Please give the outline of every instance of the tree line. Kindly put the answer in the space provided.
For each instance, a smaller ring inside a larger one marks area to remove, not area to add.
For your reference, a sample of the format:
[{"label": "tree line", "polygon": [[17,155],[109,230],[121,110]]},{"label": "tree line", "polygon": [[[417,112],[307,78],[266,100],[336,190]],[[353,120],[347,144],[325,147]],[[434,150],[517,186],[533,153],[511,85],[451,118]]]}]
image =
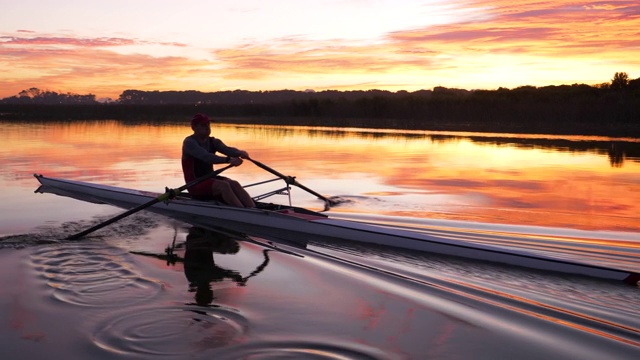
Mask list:
[{"label": "tree line", "polygon": [[227,121],[290,125],[369,127],[434,130],[507,131],[520,132],[569,133],[640,136],[640,78],[631,80],[625,72],[616,72],[610,82],[593,86],[582,84],[537,87],[525,86],[512,89],[502,88],[495,90],[468,90],[437,87],[431,90],[389,92],[381,90],[345,91],[246,91],[242,90],[214,92],[186,91],[157,91],[125,90],[116,101],[98,102],[93,95],[59,94],[34,88],[22,91],[19,95],[0,100],[0,119],[74,120],[107,119],[127,120],[182,121],[196,112],[204,112]]}]

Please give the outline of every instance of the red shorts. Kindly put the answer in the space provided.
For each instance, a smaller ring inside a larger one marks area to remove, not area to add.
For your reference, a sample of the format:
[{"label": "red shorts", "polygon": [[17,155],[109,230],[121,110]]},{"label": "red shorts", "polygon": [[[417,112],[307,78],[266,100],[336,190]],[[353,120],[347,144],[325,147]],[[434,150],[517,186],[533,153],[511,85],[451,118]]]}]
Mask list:
[{"label": "red shorts", "polygon": [[212,186],[215,181],[224,180],[229,178],[218,176],[205,180],[187,189],[190,194],[195,197],[211,199],[218,198],[213,196],[212,191]]}]

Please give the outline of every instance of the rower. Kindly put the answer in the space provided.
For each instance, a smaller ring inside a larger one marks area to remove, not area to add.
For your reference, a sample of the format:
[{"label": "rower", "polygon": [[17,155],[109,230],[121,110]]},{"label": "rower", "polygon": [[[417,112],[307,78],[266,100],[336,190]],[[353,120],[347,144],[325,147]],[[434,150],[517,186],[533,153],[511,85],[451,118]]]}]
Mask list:
[{"label": "rower", "polygon": [[[214,171],[213,165],[226,163],[236,166],[242,165],[244,159],[249,159],[247,151],[228,146],[221,140],[211,136],[210,118],[206,114],[198,113],[191,120],[192,135],[186,137],[183,142],[182,149],[182,168],[185,180],[187,183]],[[237,181],[221,176],[215,176],[188,188],[188,192],[194,197],[219,200],[231,206],[250,208],[255,207],[253,199]],[[224,156],[217,155],[218,152]]]}]

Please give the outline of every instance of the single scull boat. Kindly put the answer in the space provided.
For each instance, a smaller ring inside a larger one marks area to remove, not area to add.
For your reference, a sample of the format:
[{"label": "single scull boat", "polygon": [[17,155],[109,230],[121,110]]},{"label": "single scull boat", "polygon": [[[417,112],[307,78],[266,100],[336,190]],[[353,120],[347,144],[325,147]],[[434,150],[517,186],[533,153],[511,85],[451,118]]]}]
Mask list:
[{"label": "single scull boat", "polygon": [[[248,209],[228,206],[218,202],[193,199],[182,193],[167,201],[155,203],[146,210],[177,219],[196,226],[224,228],[240,231],[248,235],[281,239],[291,242],[306,242],[322,238],[337,239],[389,246],[521,266],[536,269],[578,274],[602,278],[621,280],[635,285],[640,279],[640,275],[634,272],[556,259],[515,250],[511,251],[495,246],[458,241],[405,229],[394,228],[370,223],[333,219],[322,213],[288,205],[275,204],[257,201],[257,208]],[[158,198],[162,194],[99,184],[34,175],[41,185],[37,192],[55,194],[95,203],[108,204],[126,209],[130,209]],[[283,193],[282,189],[267,194]],[[254,197],[260,201],[265,195]],[[289,190],[288,184],[283,190]]]}]

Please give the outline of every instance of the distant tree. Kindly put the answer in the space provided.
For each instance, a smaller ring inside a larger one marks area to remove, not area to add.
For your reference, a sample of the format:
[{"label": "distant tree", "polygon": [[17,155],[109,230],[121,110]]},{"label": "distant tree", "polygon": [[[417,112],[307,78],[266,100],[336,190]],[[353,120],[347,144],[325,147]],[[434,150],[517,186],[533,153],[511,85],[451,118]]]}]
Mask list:
[{"label": "distant tree", "polygon": [[64,104],[68,105],[77,104],[96,104],[95,94],[82,95],[70,93],[62,94],[53,91],[43,90],[36,88],[31,88],[20,91],[18,95],[4,99],[0,102],[10,104],[46,104],[50,105],[57,104]]},{"label": "distant tree", "polygon": [[636,78],[638,79],[629,80],[628,84],[628,88],[632,90],[636,90],[636,91],[640,90],[640,78]]},{"label": "distant tree", "polygon": [[611,82],[611,89],[616,90],[621,90],[627,87],[629,82],[629,77],[627,73],[623,72],[616,72]]},{"label": "distant tree", "polygon": [[22,98],[26,98],[33,99],[42,96],[43,92],[39,89],[34,87],[29,89],[23,90],[18,94],[18,97]]}]

